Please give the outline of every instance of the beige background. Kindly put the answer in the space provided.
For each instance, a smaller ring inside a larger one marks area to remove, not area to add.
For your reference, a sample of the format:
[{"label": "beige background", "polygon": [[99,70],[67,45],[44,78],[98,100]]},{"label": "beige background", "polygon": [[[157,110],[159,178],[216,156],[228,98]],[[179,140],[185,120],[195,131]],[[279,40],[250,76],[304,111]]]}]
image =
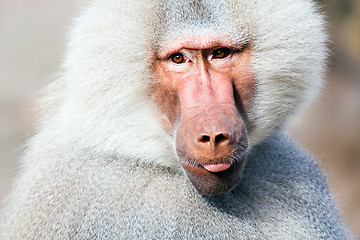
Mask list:
[{"label": "beige background", "polygon": [[18,165],[17,160],[25,140],[31,135],[31,131],[34,120],[30,110],[37,91],[51,79],[51,74],[55,73],[61,61],[63,55],[66,34],[71,22],[71,18],[79,12],[81,8],[89,0],[0,0],[0,199],[4,196],[8,191]]},{"label": "beige background", "polygon": [[[23,151],[23,146],[31,134],[35,122],[34,115],[31,110],[37,92],[51,80],[52,76],[57,70],[63,56],[66,33],[71,23],[71,19],[91,0],[0,0],[0,200],[8,193],[18,166],[17,160]],[[360,63],[360,0],[323,0],[324,8],[328,15],[329,29],[333,36],[333,42],[330,46],[332,52],[329,67],[328,80],[321,97],[314,105],[294,119],[289,127],[289,132],[314,154],[326,171],[331,181],[331,188],[334,193],[349,227],[356,233],[360,235]]]}]

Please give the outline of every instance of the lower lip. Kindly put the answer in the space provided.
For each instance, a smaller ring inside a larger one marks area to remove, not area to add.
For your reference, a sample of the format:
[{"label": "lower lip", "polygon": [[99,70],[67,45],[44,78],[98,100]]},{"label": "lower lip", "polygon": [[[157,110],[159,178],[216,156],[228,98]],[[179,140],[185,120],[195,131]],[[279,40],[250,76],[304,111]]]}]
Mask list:
[{"label": "lower lip", "polygon": [[212,172],[221,172],[226,170],[230,168],[231,167],[231,163],[221,163],[219,164],[215,164],[203,165],[203,166],[207,171]]}]

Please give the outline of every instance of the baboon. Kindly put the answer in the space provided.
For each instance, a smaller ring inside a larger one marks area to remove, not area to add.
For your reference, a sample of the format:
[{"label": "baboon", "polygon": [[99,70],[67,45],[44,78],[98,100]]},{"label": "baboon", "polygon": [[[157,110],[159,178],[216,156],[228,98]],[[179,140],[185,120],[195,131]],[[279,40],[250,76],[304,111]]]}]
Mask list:
[{"label": "baboon", "polygon": [[341,220],[328,189],[324,175],[312,157],[284,134],[282,130],[286,119],[315,95],[322,81],[326,50],[326,37],[323,18],[310,0],[183,0],[96,0],[77,18],[69,35],[66,54],[59,78],[48,87],[46,95],[40,103],[42,115],[37,132],[32,138],[22,159],[22,167],[11,193],[4,203],[1,219],[1,239],[348,239],[349,235]]}]

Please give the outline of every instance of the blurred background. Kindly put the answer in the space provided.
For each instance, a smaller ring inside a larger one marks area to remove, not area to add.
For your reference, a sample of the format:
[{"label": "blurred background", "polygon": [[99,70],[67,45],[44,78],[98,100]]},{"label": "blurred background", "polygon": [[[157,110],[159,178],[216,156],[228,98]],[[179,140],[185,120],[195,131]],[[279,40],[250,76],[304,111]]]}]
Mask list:
[{"label": "blurred background", "polygon": [[[329,23],[328,28],[331,36],[329,64],[326,82],[322,94],[317,101],[291,121],[288,128],[288,132],[313,154],[328,175],[331,190],[334,194],[346,223],[356,236],[360,240],[360,0],[319,0]],[[63,57],[66,34],[72,19],[91,0],[0,0],[0,200],[8,193],[18,168],[18,159],[22,152],[25,142],[30,136],[35,123],[34,115],[31,111],[38,91],[52,79],[52,74],[56,73]]]}]

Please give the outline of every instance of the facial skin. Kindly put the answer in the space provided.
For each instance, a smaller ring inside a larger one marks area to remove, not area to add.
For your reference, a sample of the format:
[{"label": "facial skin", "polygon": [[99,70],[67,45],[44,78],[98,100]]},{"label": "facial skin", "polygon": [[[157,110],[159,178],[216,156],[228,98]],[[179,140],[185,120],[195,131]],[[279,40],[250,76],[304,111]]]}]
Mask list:
[{"label": "facial skin", "polygon": [[189,179],[198,191],[204,194],[216,194],[229,192],[239,182],[241,177],[248,145],[246,118],[254,93],[254,77],[251,71],[250,64],[251,50],[246,46],[236,46],[224,40],[204,37],[204,38],[191,38],[171,44],[160,51],[155,65],[155,69],[159,82],[155,89],[154,98],[161,112],[161,118],[168,133],[172,135],[176,131],[176,150],[181,164]]}]

